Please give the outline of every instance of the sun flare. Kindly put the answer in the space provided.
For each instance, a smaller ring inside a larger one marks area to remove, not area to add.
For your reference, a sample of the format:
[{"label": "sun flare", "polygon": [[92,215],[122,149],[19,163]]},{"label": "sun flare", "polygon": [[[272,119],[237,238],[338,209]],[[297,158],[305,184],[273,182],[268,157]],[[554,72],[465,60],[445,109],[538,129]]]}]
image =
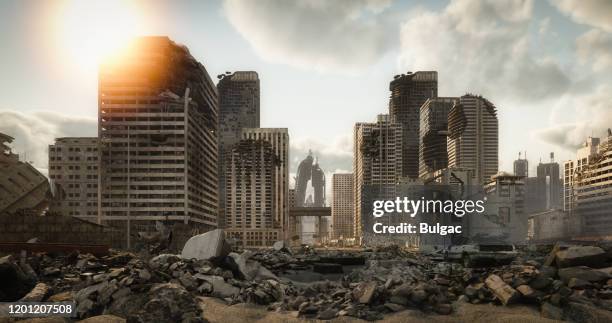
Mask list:
[{"label": "sun flare", "polygon": [[66,51],[66,56],[70,64],[76,64],[85,69],[96,69],[101,60],[123,48],[133,37],[139,34],[140,23],[136,8],[133,3],[123,0],[89,1],[77,0],[68,0],[64,5],[58,17],[59,27],[58,33],[59,39]]}]

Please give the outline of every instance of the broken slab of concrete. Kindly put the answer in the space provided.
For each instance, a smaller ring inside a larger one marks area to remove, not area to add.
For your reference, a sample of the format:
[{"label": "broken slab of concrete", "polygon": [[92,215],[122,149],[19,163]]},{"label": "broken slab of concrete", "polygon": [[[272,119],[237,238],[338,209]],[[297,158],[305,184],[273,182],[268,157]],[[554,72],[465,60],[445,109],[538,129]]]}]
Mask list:
[{"label": "broken slab of concrete", "polygon": [[555,256],[557,266],[561,268],[579,266],[599,267],[604,263],[606,259],[604,250],[599,247],[593,246],[573,246],[563,250],[557,251]]},{"label": "broken slab of concrete", "polygon": [[31,291],[22,298],[21,297],[20,302],[39,302],[43,300],[46,295],[49,291],[49,287],[47,284],[43,283],[38,283]]},{"label": "broken slab of concrete", "polygon": [[233,263],[236,265],[238,273],[246,280],[254,280],[258,281],[268,279],[279,280],[271,271],[264,267],[258,262],[250,259],[253,254],[252,252],[247,250],[240,254],[234,253],[230,253],[228,258],[233,260]]},{"label": "broken slab of concrete", "polygon": [[510,304],[514,302],[520,297],[519,292],[503,281],[498,275],[492,274],[484,281],[486,285],[501,302],[505,305]]},{"label": "broken slab of concrete", "polygon": [[223,229],[216,229],[211,231],[191,237],[186,243],[182,250],[181,257],[187,259],[209,260],[222,258],[228,255],[231,250],[231,246],[226,242]]},{"label": "broken slab of concrete", "polygon": [[571,267],[559,269],[558,274],[561,280],[566,284],[568,284],[571,278],[575,278],[590,282],[594,282],[603,281],[609,279],[610,277],[607,273],[603,272],[584,266],[578,266],[576,267]]}]

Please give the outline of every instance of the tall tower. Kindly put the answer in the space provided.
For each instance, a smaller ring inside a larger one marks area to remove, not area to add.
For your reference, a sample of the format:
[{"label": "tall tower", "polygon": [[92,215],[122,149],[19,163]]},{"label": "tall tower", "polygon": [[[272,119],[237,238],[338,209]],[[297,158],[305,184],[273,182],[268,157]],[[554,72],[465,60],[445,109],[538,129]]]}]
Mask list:
[{"label": "tall tower", "polygon": [[446,168],[448,163],[447,148],[447,144],[448,112],[459,98],[433,98],[426,101],[420,108],[419,160],[419,177],[423,178],[436,171]]},{"label": "tall tower", "polygon": [[275,169],[273,188],[274,190],[274,199],[273,204],[275,221],[281,224],[283,239],[288,239],[289,213],[289,134],[287,128],[244,128],[242,131],[242,139],[261,140],[269,142],[273,153],[278,159],[278,165]]},{"label": "tall tower", "polygon": [[396,75],[390,83],[390,89],[389,114],[394,122],[401,124],[403,133],[402,160],[403,160],[402,171],[402,176],[412,178],[418,178],[419,174],[419,147],[420,109],[427,99],[437,97],[437,92],[438,84],[436,71],[421,71],[413,73],[409,72],[405,74]]},{"label": "tall tower", "polygon": [[241,132],[243,128],[256,128],[260,127],[260,83],[257,72],[253,71],[237,71],[233,73],[227,72],[218,76],[219,80],[217,87],[219,98],[219,175],[220,209],[219,226],[224,227],[225,186],[226,180],[225,176],[227,172],[224,168],[226,163],[224,159],[232,148],[241,138]]},{"label": "tall tower", "polygon": [[353,178],[354,174],[333,174],[332,179],[332,196],[331,211],[332,217],[333,237],[337,239],[341,237],[345,239],[349,238],[353,238],[354,232],[354,221],[355,219],[353,215],[354,209]]},{"label": "tall tower", "polygon": [[185,46],[177,44],[166,37],[142,37],[136,39],[120,58],[104,62],[99,69],[98,111],[99,130],[99,221],[129,230],[144,231],[151,230],[156,220],[175,221],[191,225],[199,231],[206,231],[217,227],[218,204],[217,133],[218,121],[217,90],[203,65],[196,60]]},{"label": "tall tower", "polygon": [[364,230],[370,230],[367,223],[372,219],[363,212],[370,201],[372,190],[376,189],[375,195],[379,199],[396,199],[396,186],[402,176],[402,125],[392,122],[389,115],[378,115],[376,123],[357,123],[354,128],[354,160],[353,164],[354,184],[354,212],[355,220],[354,237],[358,239],[363,238]]},{"label": "tall tower", "polygon": [[460,98],[458,104],[455,104],[449,113],[449,122],[448,127],[449,133],[447,145],[448,155],[448,167],[455,167],[473,170],[475,183],[484,184],[490,181],[492,176],[498,173],[498,122],[495,106],[483,97],[467,94]]},{"label": "tall tower", "polygon": [[270,246],[281,237],[282,224],[275,215],[275,185],[277,172],[276,168],[280,166],[279,160],[272,150],[272,145],[267,141],[260,139],[243,139],[234,145],[225,157],[227,162],[226,173],[227,184],[226,189],[226,231],[228,235],[238,238],[242,243],[244,247],[263,247]]},{"label": "tall tower", "polygon": [[519,151],[518,159],[514,161],[514,174],[515,176],[519,176],[527,178],[529,173],[528,170],[528,161],[526,158],[526,153],[524,159],[521,158],[521,154]]}]

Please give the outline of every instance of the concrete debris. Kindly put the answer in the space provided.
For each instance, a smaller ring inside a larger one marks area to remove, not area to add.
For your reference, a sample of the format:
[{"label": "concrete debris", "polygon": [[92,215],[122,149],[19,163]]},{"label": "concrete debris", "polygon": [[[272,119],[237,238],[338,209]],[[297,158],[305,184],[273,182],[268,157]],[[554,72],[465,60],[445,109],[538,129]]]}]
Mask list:
[{"label": "concrete debris", "polygon": [[[365,320],[379,320],[392,313],[418,310],[435,315],[453,315],[456,302],[504,304],[521,303],[539,308],[542,317],[554,319],[571,319],[577,321],[602,320],[612,309],[612,264],[606,256],[595,262],[590,258],[596,249],[570,246],[559,247],[552,262],[547,266],[546,251],[521,251],[512,263],[500,266],[465,268],[462,264],[392,246],[382,247],[375,250],[317,250],[310,248],[271,248],[266,250],[225,252],[226,242],[215,233],[204,238],[200,234],[189,249],[206,241],[217,244],[202,252],[191,249],[196,256],[162,254],[151,257],[113,250],[108,256],[96,257],[90,254],[34,254],[20,261],[10,257],[0,258],[0,295],[3,301],[29,300],[34,301],[76,301],[79,319],[112,316],[132,322],[171,321],[202,322],[202,311],[198,304],[198,296],[216,297],[228,304],[247,303],[266,306],[268,310],[291,314],[301,319],[327,320],[348,316]],[[598,262],[597,269],[584,265]]]},{"label": "concrete debris", "polygon": [[182,250],[181,257],[186,259],[213,260],[227,256],[231,250],[231,246],[226,241],[224,231],[221,229],[217,229],[191,237],[186,243]]},{"label": "concrete debris", "polygon": [[604,250],[599,247],[593,246],[573,246],[563,250],[557,251],[555,256],[557,265],[562,268],[566,267],[585,266],[597,267],[604,263],[606,259]]}]

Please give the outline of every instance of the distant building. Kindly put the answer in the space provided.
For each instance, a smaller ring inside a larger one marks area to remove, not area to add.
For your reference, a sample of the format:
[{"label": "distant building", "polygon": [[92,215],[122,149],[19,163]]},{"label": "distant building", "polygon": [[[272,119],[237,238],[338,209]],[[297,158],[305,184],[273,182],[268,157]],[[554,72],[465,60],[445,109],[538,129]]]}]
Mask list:
[{"label": "distant building", "polygon": [[326,198],[326,187],[325,174],[319,165],[317,160],[312,156],[312,152],[309,152],[308,156],[300,162],[295,179],[296,205],[298,207],[305,206],[307,185],[310,181],[314,192],[314,196],[312,206],[317,207],[324,207],[326,204],[325,200]]},{"label": "distant building", "polygon": [[448,164],[447,144],[448,114],[458,98],[433,98],[428,100],[420,107],[420,124],[419,147],[419,177],[424,178],[438,170],[446,168]]},{"label": "distant building", "polygon": [[277,155],[273,152],[271,144],[267,141],[260,139],[243,139],[234,145],[225,157],[226,163],[226,203],[225,207],[226,221],[226,234],[239,240],[243,247],[267,247],[282,238],[282,224],[280,220],[275,214],[276,188],[275,190],[276,176],[280,173],[276,170],[280,165],[280,161]]},{"label": "distant building", "polygon": [[286,240],[290,238],[288,236],[289,214],[289,134],[287,128],[243,128],[242,135],[242,139],[261,140],[266,141],[270,143],[273,154],[278,157],[278,165],[275,169],[273,189],[274,189],[274,199],[273,203],[274,213],[274,221],[281,224],[282,232],[282,239]]},{"label": "distant building", "polygon": [[40,215],[48,205],[48,199],[50,191],[48,179],[29,163],[25,161],[20,161],[19,156],[11,151],[9,145],[14,139],[12,137],[0,132],[0,213],[7,213],[24,212],[35,215]]},{"label": "distant building", "polygon": [[67,137],[56,139],[54,144],[49,146],[49,176],[55,197],[50,206],[50,212],[65,215],[73,216],[93,222],[97,222],[98,204],[98,139],[94,137]]},{"label": "distant building", "polygon": [[551,161],[548,163],[539,163],[537,166],[537,177],[543,180],[545,184],[545,209],[563,208],[562,201],[562,183],[559,164],[555,162],[552,159],[554,155],[551,152]]},{"label": "distant building", "polygon": [[485,184],[498,172],[498,141],[499,131],[496,107],[483,97],[468,94],[460,97],[458,103],[454,105],[449,113],[448,129],[449,133],[447,145],[448,155],[448,168],[454,168],[473,169],[476,183]]},{"label": "distant building", "polygon": [[438,80],[436,71],[420,71],[413,73],[409,72],[405,74],[396,75],[390,84],[389,114],[394,123],[401,124],[402,134],[402,176],[410,178],[418,178],[419,174],[419,144],[420,122],[420,109],[427,99],[436,98],[438,94]]},{"label": "distant building", "polygon": [[518,244],[522,244],[526,243],[528,230],[528,220],[524,210],[524,183],[522,177],[509,174],[501,172],[491,177],[491,180],[485,186],[485,195],[486,199],[484,216],[470,217],[470,232],[473,240],[484,242],[490,241],[492,242],[501,241]]},{"label": "distant building", "polygon": [[240,141],[243,128],[256,128],[260,127],[260,83],[257,72],[253,71],[237,71],[230,74],[222,74],[218,76],[219,80],[217,87],[219,99],[219,168],[220,216],[220,226],[223,227],[223,218],[225,202],[225,176],[226,172],[224,169],[225,162],[224,158],[234,145]]},{"label": "distant building", "polygon": [[521,159],[521,154],[519,151],[518,159],[514,161],[513,165],[514,171],[514,175],[516,176],[529,177],[528,165],[528,161],[526,158],[526,154],[524,159]]},{"label": "distant building", "polygon": [[402,176],[402,125],[391,121],[391,117],[387,115],[378,115],[376,123],[357,123],[354,128],[354,160],[353,164],[354,184],[354,210],[355,224],[354,235],[356,239],[362,239],[366,230],[371,233],[372,216],[366,211],[371,208],[372,198],[383,199],[394,199],[397,195],[397,184]]},{"label": "distant building", "polygon": [[529,215],[528,218],[528,232],[529,240],[535,242],[553,242],[559,239],[566,239],[570,237],[570,226],[568,213],[558,209],[555,209]]},{"label": "distant building", "polygon": [[154,230],[155,221],[182,223],[190,225],[196,233],[216,229],[218,222],[218,130],[218,108],[217,90],[203,65],[196,60],[185,46],[177,44],[167,37],[152,37],[138,37],[120,59],[102,62],[99,72],[99,160],[100,177],[99,212],[101,221],[116,227],[145,232]]},{"label": "distant building", "polygon": [[353,215],[354,209],[353,178],[354,180],[353,174],[333,174],[332,179],[332,202],[331,209],[332,219],[333,239],[349,239],[354,237],[354,221],[355,219]]}]

